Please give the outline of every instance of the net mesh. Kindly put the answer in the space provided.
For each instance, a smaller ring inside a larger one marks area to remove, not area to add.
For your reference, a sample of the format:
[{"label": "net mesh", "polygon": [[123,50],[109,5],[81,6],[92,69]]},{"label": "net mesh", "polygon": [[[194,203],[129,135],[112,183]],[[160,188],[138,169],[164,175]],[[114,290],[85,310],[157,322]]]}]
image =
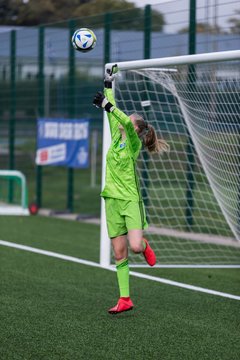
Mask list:
[{"label": "net mesh", "polygon": [[[180,65],[172,67],[123,71],[116,82],[116,98],[118,106],[128,114],[135,112],[140,113],[155,129],[159,137],[164,138],[170,145],[170,154],[149,156],[143,149],[138,164],[138,170],[141,181],[141,188],[149,225],[147,235],[154,247],[159,263],[164,264],[235,264],[240,262],[239,242],[240,238],[240,114],[240,103],[240,67],[239,61],[223,62],[192,65]],[[130,261],[139,263],[143,261],[141,256],[134,256]]]}]

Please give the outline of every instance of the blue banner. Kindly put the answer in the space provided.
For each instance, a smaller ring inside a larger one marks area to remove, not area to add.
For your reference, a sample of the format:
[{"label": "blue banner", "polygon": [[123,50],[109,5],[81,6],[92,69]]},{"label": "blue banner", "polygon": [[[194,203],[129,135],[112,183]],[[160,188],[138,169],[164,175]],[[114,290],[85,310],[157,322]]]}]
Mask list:
[{"label": "blue banner", "polygon": [[72,119],[40,118],[38,121],[37,142],[36,165],[55,165],[76,168],[86,168],[89,164],[89,119]]}]

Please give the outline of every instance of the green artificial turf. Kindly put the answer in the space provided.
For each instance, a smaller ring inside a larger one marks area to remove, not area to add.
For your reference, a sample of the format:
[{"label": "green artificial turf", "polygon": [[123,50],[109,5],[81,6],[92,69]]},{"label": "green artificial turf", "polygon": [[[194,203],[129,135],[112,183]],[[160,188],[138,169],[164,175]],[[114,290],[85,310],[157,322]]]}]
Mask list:
[{"label": "green artificial turf", "polygon": [[[142,279],[131,277],[131,293],[135,307],[133,311],[115,316],[108,315],[106,309],[116,303],[118,292],[115,273],[110,271],[78,264],[21,250],[0,246],[0,360],[27,359],[114,359],[160,359],[167,360],[184,359],[238,360],[240,351],[239,340],[240,301],[188,290]],[[99,226],[36,216],[38,217],[0,217],[0,239],[94,261],[98,261],[99,247]],[[200,286],[211,286],[213,282],[218,283],[219,290],[237,293],[237,270],[161,269],[152,270],[150,275],[159,276]]]},{"label": "green artificial turf", "polygon": [[171,280],[191,285],[205,288],[221,292],[229,293],[235,295],[240,296],[240,268],[232,269],[214,269],[208,268],[204,269],[198,268],[194,269],[190,268],[183,269],[181,268],[175,269],[161,268],[151,269],[148,268],[144,269],[133,269],[144,273],[152,276],[170,279]]},{"label": "green artificial turf", "polygon": [[107,271],[79,265],[17,250],[3,249],[1,253],[1,315],[0,354],[3,359],[118,359],[131,359],[184,359],[188,358],[211,359],[238,359],[238,318],[239,302],[157,284],[135,278],[131,279],[133,299],[137,306],[133,312],[114,317],[107,314],[106,309],[116,301],[116,293],[115,274]]},{"label": "green artificial turf", "polygon": [[25,217],[11,216],[0,216],[0,240],[10,241],[42,249],[56,252],[89,260],[99,262],[99,226],[92,224],[90,225],[78,222],[38,216]]}]

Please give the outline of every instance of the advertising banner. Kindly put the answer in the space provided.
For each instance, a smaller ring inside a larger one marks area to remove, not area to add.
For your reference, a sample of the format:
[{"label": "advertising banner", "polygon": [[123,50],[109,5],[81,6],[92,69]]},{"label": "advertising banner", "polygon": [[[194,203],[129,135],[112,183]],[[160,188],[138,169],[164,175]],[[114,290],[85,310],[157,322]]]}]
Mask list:
[{"label": "advertising banner", "polygon": [[89,164],[89,119],[74,119],[38,118],[37,144],[36,163],[38,165],[46,165],[63,166],[75,168],[86,168]]}]

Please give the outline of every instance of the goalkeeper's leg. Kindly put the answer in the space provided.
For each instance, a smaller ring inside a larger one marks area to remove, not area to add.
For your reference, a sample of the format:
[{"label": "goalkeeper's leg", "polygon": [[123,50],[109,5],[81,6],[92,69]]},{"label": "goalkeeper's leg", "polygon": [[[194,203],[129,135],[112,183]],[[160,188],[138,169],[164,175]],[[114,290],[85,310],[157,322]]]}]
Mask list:
[{"label": "goalkeeper's leg", "polygon": [[128,238],[130,246],[133,252],[138,253],[143,253],[146,261],[150,266],[154,266],[156,262],[156,257],[154,252],[150,246],[147,240],[143,238],[143,229],[146,229],[148,226],[146,218],[145,210],[144,205],[142,201],[139,202],[135,201],[128,201],[123,211],[122,215],[124,215],[127,229],[128,231]]},{"label": "goalkeeper's leg", "polygon": [[153,250],[150,246],[148,242],[143,236],[143,230],[139,230],[135,229],[137,230],[129,230],[128,234],[128,238],[130,246],[133,252],[138,253],[143,253],[144,256],[146,261],[150,266],[154,266],[156,263],[156,258],[155,254]]},{"label": "goalkeeper's leg", "polygon": [[110,309],[109,308],[109,313],[114,314],[118,313],[132,309],[133,305],[130,298],[129,291],[129,273],[128,256],[127,235],[127,230],[125,222],[125,218],[120,214],[120,205],[121,201],[117,199],[111,198],[105,198],[105,204],[107,223],[109,237],[112,239],[112,245],[114,253],[116,264],[117,276],[120,294],[120,298],[116,306]]},{"label": "goalkeeper's leg", "polygon": [[133,308],[133,304],[130,298],[129,287],[129,272],[128,257],[127,236],[123,235],[112,238],[112,244],[114,252],[116,264],[118,282],[120,294],[120,297],[116,306],[115,306],[107,311],[111,314],[115,314],[130,310]]}]

